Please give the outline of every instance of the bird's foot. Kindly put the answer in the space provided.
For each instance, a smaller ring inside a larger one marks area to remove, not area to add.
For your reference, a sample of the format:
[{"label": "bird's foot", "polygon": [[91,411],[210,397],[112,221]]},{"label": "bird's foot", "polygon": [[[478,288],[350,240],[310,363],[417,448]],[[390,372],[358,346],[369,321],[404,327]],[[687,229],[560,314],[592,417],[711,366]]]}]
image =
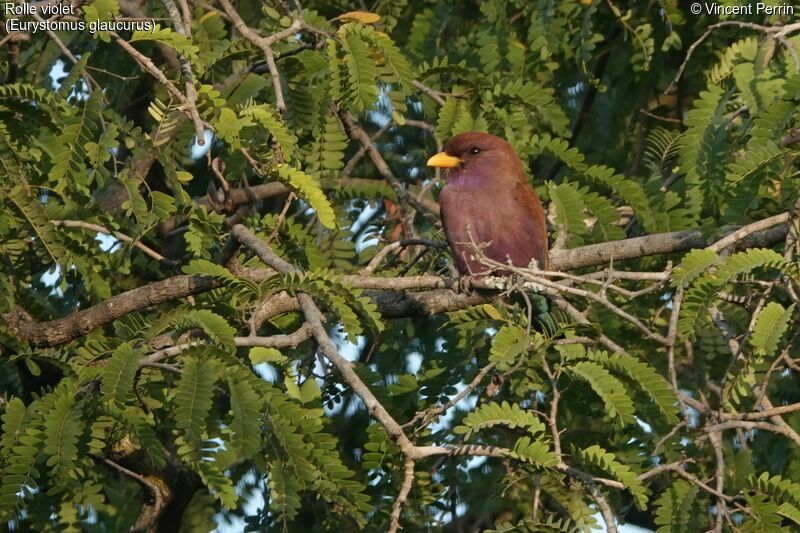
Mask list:
[{"label": "bird's foot", "polygon": [[458,294],[462,294],[471,295],[473,291],[472,282],[472,276],[462,276],[457,279],[454,289]]},{"label": "bird's foot", "polygon": [[524,289],[525,280],[524,276],[511,272],[506,277],[505,286],[505,290],[510,292],[515,291],[523,291]]}]

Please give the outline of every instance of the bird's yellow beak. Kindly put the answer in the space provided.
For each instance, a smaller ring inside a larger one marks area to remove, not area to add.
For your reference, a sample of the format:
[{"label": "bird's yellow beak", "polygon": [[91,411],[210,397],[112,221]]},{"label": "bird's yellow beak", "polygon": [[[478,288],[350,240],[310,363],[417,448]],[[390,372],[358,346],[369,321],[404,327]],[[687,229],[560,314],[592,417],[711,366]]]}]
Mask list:
[{"label": "bird's yellow beak", "polygon": [[451,168],[455,167],[461,163],[461,160],[444,152],[440,152],[429,158],[427,162],[427,166],[437,167],[442,168]]}]

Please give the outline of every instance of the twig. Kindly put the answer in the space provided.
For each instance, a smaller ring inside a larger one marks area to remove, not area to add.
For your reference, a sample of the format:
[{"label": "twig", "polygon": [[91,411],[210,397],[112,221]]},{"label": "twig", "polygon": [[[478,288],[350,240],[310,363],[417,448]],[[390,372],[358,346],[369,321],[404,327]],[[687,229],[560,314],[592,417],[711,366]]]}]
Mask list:
[{"label": "twig", "polygon": [[668,94],[676,83],[678,82],[695,50],[716,29],[727,26],[733,26],[757,30],[766,33],[771,34],[783,44],[792,54],[796,69],[800,70],[800,64],[793,46],[785,37],[790,33],[800,30],[800,24],[796,23],[783,26],[765,26],[758,24],[740,21],[723,21],[718,23],[710,25],[700,38],[693,42],[687,51],[687,55],[678,70],[675,77],[664,92],[664,94]]},{"label": "twig", "polygon": [[161,369],[172,373],[179,374],[183,374],[183,370],[177,365],[155,362],[147,362],[143,363],[140,363],[139,366],[141,368],[145,367]]},{"label": "twig", "polygon": [[[334,365],[351,388],[362,400],[371,415],[378,419],[401,450],[407,456],[413,453],[414,445],[404,433],[402,428],[387,411],[356,373],[351,363],[342,357],[325,329],[321,312],[309,294],[301,293],[297,298],[313,336],[318,343],[325,357]],[[241,225],[237,225],[232,228],[232,234],[246,246],[256,253],[259,258],[277,271],[285,274],[297,272],[295,267],[276,255],[269,247],[247,228]]]},{"label": "twig", "polygon": [[233,6],[228,0],[219,0],[220,4],[238,32],[246,39],[262,50],[273,81],[273,88],[278,112],[282,114],[287,110],[283,94],[280,76],[275,60],[275,56],[272,48],[273,44],[298,32],[303,26],[302,20],[295,17],[289,27],[268,37],[264,37],[248,26]]},{"label": "twig", "polygon": [[777,225],[785,224],[790,218],[790,213],[786,212],[749,224],[737,230],[709,246],[708,249],[718,253],[749,236]]},{"label": "twig", "polygon": [[171,260],[166,258],[162,255],[144,244],[123,233],[114,230],[110,230],[102,226],[87,222],[75,220],[53,220],[51,221],[56,227],[74,228],[78,228],[113,236],[117,239],[124,242],[130,242],[133,246],[152,258],[172,265],[178,264],[178,261]]},{"label": "twig", "polygon": [[440,106],[445,104],[445,100],[442,97],[442,93],[431,88],[421,82],[417,80],[413,80],[412,84],[416,88],[427,95],[436,102]]},{"label": "twig", "polygon": [[[800,435],[778,414],[772,414],[769,418],[781,431],[781,433],[785,435],[797,445],[800,446]],[[753,384],[752,388],[755,395],[760,398],[760,405],[764,406],[765,410],[771,410],[780,409],[773,406],[767,395],[765,390],[762,391],[759,386]]]},{"label": "twig", "polygon": [[[427,211],[424,205],[416,200],[405,188],[401,182],[394,176],[386,162],[381,155],[371,138],[361,126],[357,124],[354,117],[346,110],[342,109],[337,112],[350,137],[359,142],[366,150],[367,154],[380,173],[386,180],[394,190],[401,204],[409,204],[422,213],[426,213]],[[406,224],[413,221],[413,215],[407,214],[405,215],[412,220],[404,220]],[[410,225],[409,230],[413,229],[413,224]]]},{"label": "twig", "polygon": [[708,485],[698,478],[681,467],[685,463],[694,462],[694,459],[688,458],[677,462],[659,466],[637,477],[642,481],[660,473],[666,470],[674,472],[681,477],[694,484],[706,492],[717,497],[727,502],[732,502],[735,497],[727,495]]},{"label": "twig", "polygon": [[271,243],[272,241],[278,234],[282,225],[283,225],[287,212],[296,196],[294,192],[290,192],[286,200],[282,209],[277,218],[276,222],[275,227],[267,239],[266,243]]},{"label": "twig", "polygon": [[[558,389],[558,380],[557,376],[551,374],[550,378],[552,390],[552,396],[550,409],[550,413],[548,419],[548,425],[550,429],[554,447],[554,452],[557,458],[561,461],[562,454],[560,436],[560,432],[557,425],[557,415],[560,398],[560,392]],[[544,353],[542,356],[543,360],[545,359]]]},{"label": "twig", "polygon": [[[367,145],[362,144],[356,152],[347,162],[339,174],[345,178],[349,178],[356,167],[356,166],[367,153]],[[382,126],[370,137],[373,144],[389,130],[394,125],[392,121],[389,121]]]},{"label": "twig", "polygon": [[[508,270],[534,283],[543,287],[546,294],[552,294],[561,292],[578,296],[591,300],[607,308],[608,310],[632,324],[646,335],[650,339],[663,344],[668,344],[667,339],[661,335],[652,331],[637,318],[623,310],[602,296],[596,293],[556,283],[536,275],[536,271],[512,266],[491,259],[485,256],[479,258],[482,263],[494,267]],[[481,253],[476,249],[475,254]]]},{"label": "twig", "polygon": [[381,249],[359,273],[362,276],[371,274],[390,253],[408,246],[422,245],[428,248],[443,248],[447,246],[445,243],[423,239],[406,239],[393,242]]},{"label": "twig", "polygon": [[790,133],[785,136],[780,140],[779,144],[780,148],[786,148],[796,143],[800,142],[800,129],[793,128]]},{"label": "twig", "polygon": [[408,422],[402,425],[404,427],[409,427],[414,425],[421,420],[424,426],[430,423],[454,406],[475,389],[480,383],[496,366],[496,362],[491,362],[480,370],[470,383],[449,400],[447,403],[441,406],[433,407],[427,410],[419,412]]},{"label": "twig", "polygon": [[[675,346],[677,338],[677,329],[679,318],[680,310],[683,298],[683,287],[678,287],[673,300],[673,307],[671,312],[667,335],[668,349],[668,373],[670,377],[670,383],[676,395],[680,392],[677,379],[677,374],[675,362]],[[688,420],[688,411],[685,404],[678,395],[679,406],[684,420]]]},{"label": "twig", "polygon": [[679,430],[688,425],[686,418],[678,423],[663,437],[659,440],[653,448],[651,454],[652,458],[656,456],[660,453],[660,450],[664,443],[677,433]]},{"label": "twig", "polygon": [[[694,458],[685,458],[672,463],[664,464],[655,467],[648,471],[641,474],[636,478],[643,481],[660,474],[666,471],[672,471],[683,470],[681,467],[685,464],[694,462]],[[652,456],[656,454],[651,454]]]},{"label": "twig", "polygon": [[791,429],[767,422],[750,421],[740,420],[730,420],[728,421],[719,423],[705,428],[705,432],[716,432],[731,429],[740,428],[748,430],[758,429],[780,434],[785,436],[791,440],[800,447],[800,438]]},{"label": "twig", "polygon": [[662,121],[673,123],[682,124],[683,120],[657,115],[641,107],[640,113],[651,118]]},{"label": "twig", "polygon": [[160,363],[165,360],[175,356],[192,347],[205,344],[205,342],[201,340],[194,340],[189,342],[180,344],[162,349],[152,353],[140,359],[139,364],[140,367],[151,366],[151,365]]},{"label": "twig", "polygon": [[404,479],[397,498],[393,506],[390,521],[389,533],[394,533],[398,530],[400,517],[403,507],[406,502],[413,483],[415,462],[410,456],[406,456],[405,460]]},{"label": "twig", "polygon": [[[573,306],[565,299],[559,295],[553,297],[552,300],[555,305],[563,310],[579,323],[584,324],[590,324],[585,312],[583,313]],[[613,352],[625,354],[626,350],[605,335],[600,333],[597,340]]]},{"label": "twig", "polygon": [[359,273],[361,275],[368,275],[374,272],[374,271],[387,256],[393,252],[403,247],[401,241],[396,241],[387,245],[376,253],[374,257],[370,261]]},{"label": "twig", "polygon": [[[68,59],[74,64],[78,65],[78,60],[74,55],[54,31],[47,29],[46,33],[48,36]],[[83,71],[81,76],[88,86],[92,86],[98,90],[102,90],[102,89],[98,82],[91,76]],[[38,22],[44,22],[44,19],[40,16],[36,10],[34,10],[33,17]]]},{"label": "twig", "polygon": [[715,520],[715,527],[714,529],[716,533],[721,533],[722,529],[722,520],[724,515],[723,510],[725,508],[724,487],[725,460],[722,445],[721,433],[714,431],[709,431],[709,440],[714,451],[715,459],[715,491],[717,495],[717,506]]},{"label": "twig", "polygon": [[794,403],[777,407],[773,407],[760,411],[745,413],[721,413],[720,416],[723,420],[735,419],[736,420],[755,420],[764,418],[768,418],[798,411],[800,411],[800,403]]},{"label": "twig", "polygon": [[615,518],[610,506],[600,490],[596,486],[590,485],[590,493],[601,512],[603,518],[606,524],[606,533],[617,533],[618,531],[616,524]]},{"label": "twig", "polygon": [[[196,106],[197,92],[194,82],[191,63],[184,55],[179,53],[178,56],[184,81],[185,95],[184,106],[195,127],[195,133],[197,137],[197,143],[201,146],[205,145],[204,132],[204,125]],[[184,11],[184,18],[181,17],[177,7],[173,0],[162,0],[163,3],[172,20],[174,26],[177,33],[185,37],[191,41],[191,31],[190,20],[183,20],[189,16],[187,5]]]},{"label": "twig", "polygon": [[109,466],[121,473],[135,480],[149,489],[153,496],[154,501],[152,505],[152,511],[146,513],[144,506],[138,518],[135,527],[138,530],[143,530],[150,531],[164,511],[167,504],[166,500],[170,499],[171,492],[165,484],[157,484],[146,477],[126,468],[107,458],[103,458],[102,461]]},{"label": "twig", "polygon": [[307,324],[303,324],[300,328],[289,334],[268,336],[235,337],[234,342],[237,347],[262,347],[285,348],[293,348],[311,337],[311,332],[310,328]]},{"label": "twig", "polygon": [[129,43],[114,31],[109,31],[109,35],[111,35],[120,47],[127,53],[147,72],[157,79],[165,88],[171,96],[181,102],[182,106],[186,106],[186,97],[177,88],[155,64],[151,59],[138,51]]}]

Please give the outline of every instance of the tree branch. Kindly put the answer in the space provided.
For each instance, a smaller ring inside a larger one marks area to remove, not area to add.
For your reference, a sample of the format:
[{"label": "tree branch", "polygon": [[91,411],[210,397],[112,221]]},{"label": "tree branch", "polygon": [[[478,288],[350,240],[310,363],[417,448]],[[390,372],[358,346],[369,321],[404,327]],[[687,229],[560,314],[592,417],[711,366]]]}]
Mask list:
[{"label": "tree branch", "polygon": [[[8,323],[10,332],[19,339],[36,347],[56,346],[75,339],[128,313],[184,297],[199,294],[220,286],[219,282],[210,277],[181,275],[173,277],[122,293],[89,308],[58,319],[42,322],[31,321],[20,309],[0,316]],[[428,276],[394,278],[347,276],[343,280],[358,288],[363,288],[376,304],[380,313],[387,318],[426,316],[468,307],[490,301],[498,295],[475,292],[464,294],[458,291],[457,280]],[[605,264],[612,260],[616,261],[660,254],[675,253],[706,245],[699,230],[658,234],[592,245],[555,252],[550,257],[551,271],[567,271]],[[737,242],[727,242],[725,246],[770,246],[786,238],[789,224],[779,217],[771,217],[776,225],[753,232],[745,231],[751,225],[737,230]],[[477,279],[472,282],[472,288],[494,289],[498,282]],[[280,308],[282,312],[298,309],[299,304],[287,297]],[[278,257],[288,267],[293,267]]]},{"label": "tree branch", "polygon": [[53,220],[52,222],[56,227],[77,228],[84,229],[112,236],[121,241],[132,243],[133,246],[152,258],[158,261],[164,262],[168,264],[176,264],[176,261],[166,258],[162,255],[139,241],[127,235],[117,231],[111,230],[99,225],[78,220]]},{"label": "tree branch", "polygon": [[140,287],[120,294],[87,309],[75,312],[63,318],[40,323],[28,321],[20,310],[2,315],[12,333],[21,340],[25,341],[36,347],[48,347],[65,343],[81,336],[126,314],[180,298],[208,291],[219,286],[219,282],[210,277],[200,276],[181,275]]},{"label": "tree branch", "polygon": [[404,477],[403,483],[393,506],[390,522],[389,533],[394,533],[398,530],[400,517],[403,507],[407,499],[414,480],[414,472],[415,462],[410,456],[406,456],[405,460]]}]

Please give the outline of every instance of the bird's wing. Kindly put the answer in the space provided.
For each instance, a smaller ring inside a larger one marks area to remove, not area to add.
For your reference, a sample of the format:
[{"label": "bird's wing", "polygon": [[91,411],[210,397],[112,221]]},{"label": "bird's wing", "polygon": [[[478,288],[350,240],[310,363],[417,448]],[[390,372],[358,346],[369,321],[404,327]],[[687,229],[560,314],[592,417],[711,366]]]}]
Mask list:
[{"label": "bird's wing", "polygon": [[519,181],[514,185],[513,196],[516,208],[512,211],[519,214],[515,223],[519,233],[516,238],[522,241],[527,250],[526,255],[536,259],[540,269],[546,270],[548,266],[548,240],[545,213],[538,197],[530,185],[524,181]]}]

